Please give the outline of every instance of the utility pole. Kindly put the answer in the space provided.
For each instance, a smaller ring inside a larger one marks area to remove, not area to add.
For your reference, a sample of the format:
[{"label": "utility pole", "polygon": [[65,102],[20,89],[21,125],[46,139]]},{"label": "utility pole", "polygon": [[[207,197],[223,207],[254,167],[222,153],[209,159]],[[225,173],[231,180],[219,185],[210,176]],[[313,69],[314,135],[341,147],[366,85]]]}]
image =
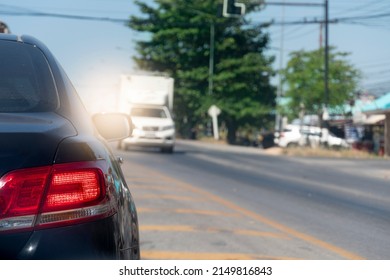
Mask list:
[{"label": "utility pole", "polygon": [[203,15],[209,17],[210,27],[209,51],[209,65],[208,86],[208,94],[211,95],[213,94],[213,85],[214,65],[214,59],[215,39],[215,20],[213,15],[197,10],[193,9],[190,10],[194,12],[194,13]]},{"label": "utility pole", "polygon": [[325,51],[324,72],[324,84],[325,98],[324,102],[325,110],[327,109],[329,101],[329,77],[328,79],[329,71],[329,9],[328,0],[323,0],[325,1],[324,5],[325,11],[325,46],[324,53]]},{"label": "utility pole", "polygon": [[[280,50],[279,71],[279,87],[277,93],[277,100],[276,104],[279,105],[282,97],[283,97],[283,81],[281,72],[283,67],[284,46],[284,26],[282,23],[281,27],[281,31]],[[283,116],[278,112],[276,112],[276,121],[275,128],[279,133],[279,137],[282,130],[282,124],[283,124],[282,120]],[[282,21],[284,21],[285,13],[285,6],[282,6]],[[285,1],[283,0],[283,4]]]},{"label": "utility pole", "polygon": [[320,31],[319,38],[319,48],[320,50],[323,46],[323,32],[324,26],[322,22],[320,25],[319,33]]},{"label": "utility pole", "polygon": [[283,1],[284,2],[274,2],[270,1],[264,2],[264,5],[270,5],[293,6],[319,6],[324,8],[324,15],[325,33],[324,62],[324,103],[325,111],[328,106],[329,100],[329,81],[328,83],[329,77],[328,79],[329,73],[329,7],[328,0],[324,0],[324,4],[316,3],[293,2],[291,2],[287,3]]},{"label": "utility pole", "polygon": [[208,90],[209,95],[212,95],[213,93],[213,84],[214,66],[214,54],[215,36],[215,24],[213,20],[211,20],[210,23],[210,46],[209,65],[209,92]]},{"label": "utility pole", "polygon": [[288,3],[284,2],[275,2],[269,1],[262,3],[265,5],[270,5],[293,6],[319,6],[324,8],[324,15],[325,35],[324,58],[324,92],[323,107],[324,113],[323,111],[323,116],[327,115],[327,108],[329,104],[329,4],[328,0],[324,0],[324,4],[316,3],[293,2]]},{"label": "utility pole", "polygon": [[[325,37],[324,56],[324,98],[323,102],[324,110],[324,116],[327,112],[327,108],[329,104],[329,4],[328,0],[324,0],[323,4],[318,3],[296,2],[288,2],[288,3],[283,0],[282,2],[276,2],[268,1],[259,3],[259,4],[268,5],[291,6],[302,6],[311,7],[319,6],[324,8]],[[224,0],[223,9],[224,13],[223,14],[225,17],[238,16],[245,14],[245,5],[240,3],[236,3],[236,0]]]}]

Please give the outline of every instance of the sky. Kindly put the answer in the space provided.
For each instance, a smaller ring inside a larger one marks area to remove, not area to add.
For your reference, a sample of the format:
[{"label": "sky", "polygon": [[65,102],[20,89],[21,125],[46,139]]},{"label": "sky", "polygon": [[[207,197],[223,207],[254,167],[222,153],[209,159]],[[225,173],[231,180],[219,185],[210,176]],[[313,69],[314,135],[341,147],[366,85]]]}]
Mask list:
[{"label": "sky", "polygon": [[[137,72],[134,62],[130,59],[135,55],[135,42],[145,36],[131,30],[121,21],[98,20],[104,18],[126,20],[131,15],[140,14],[133,0],[19,0],[0,0],[0,20],[8,25],[12,33],[19,35],[26,34],[34,36],[46,44],[61,63],[87,107],[91,111],[109,110],[107,102],[119,88],[119,75]],[[380,94],[390,91],[390,0],[329,0],[329,19],[338,21],[329,25],[329,45],[335,46],[337,50],[350,53],[348,59],[354,66],[362,71],[363,77],[361,84],[361,89]],[[275,22],[269,29],[271,43],[267,54],[275,57],[275,70],[286,65],[290,51],[303,50],[316,50],[320,45],[321,28],[319,23],[309,23],[324,18],[324,6],[282,6],[272,5],[272,2],[323,4],[324,0],[270,0],[263,10],[251,15],[253,22]],[[94,20],[87,20],[42,16],[30,16],[34,13],[46,13],[97,18]],[[278,84],[276,77],[272,82]]]}]

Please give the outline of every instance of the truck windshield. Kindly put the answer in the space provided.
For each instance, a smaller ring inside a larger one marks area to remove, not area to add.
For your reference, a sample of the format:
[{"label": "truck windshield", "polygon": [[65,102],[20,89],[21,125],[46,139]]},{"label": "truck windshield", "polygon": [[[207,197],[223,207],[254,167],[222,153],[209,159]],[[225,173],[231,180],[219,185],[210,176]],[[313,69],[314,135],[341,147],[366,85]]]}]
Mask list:
[{"label": "truck windshield", "polygon": [[162,118],[167,118],[167,116],[164,110],[156,108],[140,108],[136,107],[138,108],[132,108],[131,113],[130,115],[136,117],[143,117]]}]

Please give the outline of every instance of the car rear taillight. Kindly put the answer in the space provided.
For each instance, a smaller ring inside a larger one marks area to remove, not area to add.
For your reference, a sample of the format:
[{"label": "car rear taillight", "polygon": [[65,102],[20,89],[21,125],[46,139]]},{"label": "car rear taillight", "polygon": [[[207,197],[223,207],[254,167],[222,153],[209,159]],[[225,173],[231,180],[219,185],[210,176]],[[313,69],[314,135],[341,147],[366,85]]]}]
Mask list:
[{"label": "car rear taillight", "polygon": [[58,164],[47,167],[32,168],[13,171],[3,176],[0,180],[0,231],[30,229],[34,227],[38,228],[63,225],[107,216],[115,212],[115,208],[108,194],[108,189],[111,184],[110,176],[105,177],[101,160],[96,162],[89,162]]}]

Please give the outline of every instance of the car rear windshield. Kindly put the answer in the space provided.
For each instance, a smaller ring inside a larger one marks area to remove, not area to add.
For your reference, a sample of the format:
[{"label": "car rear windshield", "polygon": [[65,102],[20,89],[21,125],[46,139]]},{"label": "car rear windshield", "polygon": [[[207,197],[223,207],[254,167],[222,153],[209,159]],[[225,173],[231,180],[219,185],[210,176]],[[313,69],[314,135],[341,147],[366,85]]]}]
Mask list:
[{"label": "car rear windshield", "polygon": [[0,41],[0,112],[4,113],[11,112],[38,112],[53,111],[58,105],[58,98],[56,89],[52,75],[48,64],[42,52],[37,48],[33,46],[17,42],[5,41]]}]

